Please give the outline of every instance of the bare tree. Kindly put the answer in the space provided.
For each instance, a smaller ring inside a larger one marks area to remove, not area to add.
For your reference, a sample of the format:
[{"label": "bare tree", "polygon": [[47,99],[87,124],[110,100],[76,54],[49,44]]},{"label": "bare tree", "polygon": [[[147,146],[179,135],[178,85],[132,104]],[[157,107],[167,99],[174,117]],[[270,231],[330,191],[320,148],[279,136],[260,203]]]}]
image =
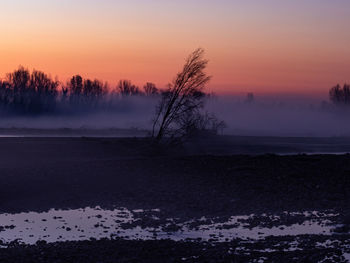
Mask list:
[{"label": "bare tree", "polygon": [[209,60],[204,59],[204,49],[197,49],[188,57],[182,71],[180,72],[169,86],[167,90],[162,93],[162,98],[156,109],[156,114],[154,119],[152,136],[158,141],[168,137],[171,140],[177,138],[182,138],[196,130],[204,128],[202,124],[208,125],[202,112],[204,106],[205,94],[203,91],[207,83],[210,81],[211,77],[206,74],[205,70]]},{"label": "bare tree", "polygon": [[13,106],[18,109],[23,110],[26,106],[26,100],[27,94],[30,78],[30,74],[29,70],[24,68],[25,67],[20,66],[18,69],[11,73],[7,74],[7,81],[10,85],[13,95]]},{"label": "bare tree", "polygon": [[122,96],[126,96],[139,95],[141,92],[139,88],[135,85],[132,84],[131,81],[127,80],[120,80],[119,85],[118,83],[117,89]]},{"label": "bare tree", "polygon": [[83,79],[80,75],[76,75],[71,78],[69,88],[72,95],[74,95],[79,96],[83,91]]},{"label": "bare tree", "polygon": [[6,80],[2,86],[2,100],[6,106],[9,106],[19,113],[39,113],[53,111],[56,104],[57,90],[59,83],[58,81],[54,80],[46,74],[40,71],[34,70],[31,74],[27,68],[19,67],[20,68],[11,73],[7,74]]},{"label": "bare tree", "polygon": [[66,103],[67,99],[68,99],[68,95],[69,89],[66,87],[61,87],[61,101],[62,103]]},{"label": "bare tree", "polygon": [[88,80],[84,80],[83,91],[84,99],[86,104],[92,106],[97,106],[93,104],[95,104],[99,102],[99,101],[102,97],[107,91],[107,84],[104,85],[101,81],[95,79],[94,81],[87,79]]},{"label": "bare tree", "polygon": [[159,92],[155,84],[149,82],[145,84],[143,88],[146,96],[153,96],[158,94]]},{"label": "bare tree", "polygon": [[329,93],[330,99],[335,105],[344,105],[349,106],[350,104],[350,85],[344,84],[343,89],[339,84],[331,88],[331,89]]},{"label": "bare tree", "polygon": [[76,75],[74,76],[73,76],[67,86],[68,86],[69,94],[69,101],[71,105],[78,106],[80,103],[80,98],[83,91],[83,79],[80,75]]},{"label": "bare tree", "polygon": [[254,102],[255,98],[255,97],[253,93],[248,93],[246,97],[245,102],[246,104],[250,104]]},{"label": "bare tree", "polygon": [[59,82],[51,79],[48,75],[40,71],[35,70],[31,73],[30,80],[29,88],[30,104],[30,110],[34,112],[53,111],[56,104],[56,99],[58,92],[57,90],[59,85]]}]

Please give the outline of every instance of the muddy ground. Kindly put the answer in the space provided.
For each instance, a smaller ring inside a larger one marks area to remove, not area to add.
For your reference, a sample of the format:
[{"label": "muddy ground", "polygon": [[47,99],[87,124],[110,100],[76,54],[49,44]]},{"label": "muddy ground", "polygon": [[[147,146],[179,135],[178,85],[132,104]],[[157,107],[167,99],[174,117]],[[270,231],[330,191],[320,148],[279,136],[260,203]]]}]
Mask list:
[{"label": "muddy ground", "polygon": [[[258,245],[247,245],[251,253],[242,253],[235,249],[240,247],[239,241],[215,244],[204,242],[175,242],[167,240],[159,241],[142,241],[108,240],[56,243],[50,244],[43,243],[39,243],[35,246],[14,245],[8,249],[0,251],[0,262],[49,262],[62,263],[79,262],[83,263],[102,262],[110,263],[119,262],[205,262],[219,263],[257,262],[347,262],[343,255],[343,251],[336,246],[333,248],[325,248],[317,247],[316,243],[323,240],[322,238],[308,237],[304,237],[303,250],[297,250],[289,252],[285,252],[282,247],[273,252],[264,252],[264,249],[268,249],[277,244],[285,242],[291,242],[294,240],[288,237],[268,240]],[[349,236],[342,238],[342,242],[348,242]]]},{"label": "muddy ground", "polygon": [[[105,208],[124,207],[131,209],[160,209],[164,217],[175,217],[183,221],[204,216],[222,218],[237,215],[289,212],[331,210],[339,214],[340,223],[348,221],[350,208],[350,155],[312,155],[280,156],[273,154],[262,154],[277,152],[282,149],[284,153],[299,151],[301,146],[287,143],[282,144],[265,142],[259,144],[241,143],[234,149],[230,149],[233,145],[220,139],[219,144],[206,146],[203,141],[181,148],[169,150],[151,147],[148,139],[72,138],[0,138],[0,213],[15,213],[27,211],[46,211],[52,208],[61,209],[101,206]],[[311,237],[304,237],[303,250],[285,252],[282,247],[273,252],[267,253],[262,250],[283,242],[277,238],[270,240],[267,247],[262,243],[253,245],[263,247],[259,253],[256,248],[249,254],[236,252],[237,241],[215,244],[196,242],[104,240],[49,244],[40,243],[36,246],[27,246],[14,244],[9,248],[0,250],[0,262],[244,262],[258,260],[268,260],[268,262],[319,262],[324,259],[339,262],[346,259],[342,256],[344,252],[335,246],[331,248],[317,248],[316,243],[322,241],[323,236]],[[343,245],[347,239],[347,233],[334,238]],[[313,142],[311,149],[323,150],[319,143]],[[327,144],[330,148],[338,150],[347,143],[339,142],[336,148]],[[238,154],[239,146],[246,155]],[[261,155],[250,155],[255,152]]]}]

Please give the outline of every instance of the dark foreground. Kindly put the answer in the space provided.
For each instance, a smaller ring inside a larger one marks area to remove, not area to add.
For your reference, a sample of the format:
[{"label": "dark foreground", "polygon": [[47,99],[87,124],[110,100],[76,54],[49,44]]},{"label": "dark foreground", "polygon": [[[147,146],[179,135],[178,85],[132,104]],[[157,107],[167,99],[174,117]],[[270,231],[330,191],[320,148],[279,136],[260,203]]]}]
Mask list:
[{"label": "dark foreground", "polygon": [[[51,244],[39,243],[35,246],[21,246],[15,245],[5,250],[0,251],[0,262],[35,262],[39,263],[44,262],[66,263],[75,262],[87,263],[104,262],[108,263],[123,262],[148,262],[152,263],[175,262],[210,262],[214,263],[263,262],[347,262],[344,257],[342,252],[338,247],[325,249],[315,248],[316,243],[322,240],[306,236],[305,247],[304,251],[298,251],[284,252],[282,247],[276,252],[269,253],[261,251],[265,248],[273,246],[282,242],[292,242],[291,238],[268,240],[264,244],[256,245],[252,245],[248,248],[255,252],[249,254],[239,253],[236,249],[238,246],[238,242],[222,243],[217,244],[193,242],[175,242],[166,240],[160,241],[141,241],[107,240],[75,242],[57,243]],[[349,243],[349,236],[342,238],[343,243]]]},{"label": "dark foreground", "polygon": [[[27,211],[46,211],[52,208],[60,209],[101,206],[106,208],[125,207],[132,209],[150,209],[159,208],[162,212],[163,217],[175,217],[183,221],[204,216],[209,217],[228,217],[235,215],[274,213],[285,211],[296,211],[331,210],[340,214],[339,220],[345,222],[348,217],[350,209],[350,155],[315,155],[281,156],[266,154],[257,156],[241,155],[224,156],[214,155],[201,155],[205,146],[164,152],[163,149],[154,150],[145,139],[39,138],[2,138],[0,142],[0,213],[15,213]],[[261,251],[274,245],[292,241],[287,237],[275,238],[253,246],[261,246],[260,250],[255,247],[254,253],[247,255],[236,251],[236,241],[221,243],[158,241],[141,241],[109,240],[47,244],[41,243],[36,246],[13,245],[9,248],[0,250],[0,262],[246,262],[253,259],[267,258],[271,262],[318,262],[326,258],[332,258],[332,261],[340,262],[344,259],[340,250],[335,246],[331,248],[316,248],[316,242],[322,242],[323,236],[314,237],[310,236],[303,239],[305,243],[302,250],[285,252],[282,247],[271,253]],[[347,242],[348,234],[336,238],[339,242]],[[261,144],[258,151],[263,151]]]},{"label": "dark foreground", "polygon": [[167,214],[190,218],[196,216],[215,216],[223,214],[235,215],[257,213],[327,209],[336,209],[343,212],[350,207],[350,155],[317,155],[279,156],[270,154],[255,156],[241,155],[225,156],[203,155],[185,155],[182,151],[168,154],[151,149],[145,139],[111,139],[27,138],[1,138],[0,143],[0,213],[9,213],[32,211],[46,211],[52,208],[75,208],[100,206],[105,207],[126,207],[130,209],[148,209],[159,208]]}]

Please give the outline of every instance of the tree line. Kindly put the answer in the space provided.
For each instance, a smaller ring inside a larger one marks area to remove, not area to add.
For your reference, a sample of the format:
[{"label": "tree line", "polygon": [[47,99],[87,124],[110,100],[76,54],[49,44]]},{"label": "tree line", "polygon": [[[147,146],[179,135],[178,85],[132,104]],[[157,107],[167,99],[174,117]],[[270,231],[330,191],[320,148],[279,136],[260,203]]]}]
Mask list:
[{"label": "tree line", "polygon": [[120,99],[133,96],[152,98],[157,98],[158,102],[155,111],[155,116],[153,122],[152,137],[159,141],[177,142],[196,134],[205,132],[216,133],[225,127],[224,123],[204,110],[205,98],[209,96],[204,90],[211,77],[205,73],[208,62],[204,57],[204,49],[197,49],[186,60],[182,70],[176,76],[166,89],[158,89],[155,84],[149,82],[144,85],[142,89],[128,80],[120,80],[115,88],[111,89],[108,84],[98,80],[84,79],[79,75],[73,76],[67,84],[61,84],[57,79],[53,79],[44,72],[35,70],[31,72],[23,66],[6,75],[5,79],[0,80],[0,113],[29,114],[68,113],[84,112],[104,108],[112,108],[116,97]]},{"label": "tree line", "polygon": [[154,83],[147,83],[141,88],[135,85],[130,80],[120,80],[116,87],[110,88],[108,84],[98,80],[85,79],[79,75],[73,76],[68,83],[62,84],[57,80],[52,78],[47,74],[41,71],[35,70],[31,72],[24,67],[20,67],[16,70],[7,74],[3,80],[0,80],[0,111],[3,113],[26,114],[33,114],[54,113],[68,111],[93,110],[101,106],[107,106],[108,102],[111,98],[120,97],[118,98],[133,96],[153,97],[161,95],[162,90],[158,89]]}]

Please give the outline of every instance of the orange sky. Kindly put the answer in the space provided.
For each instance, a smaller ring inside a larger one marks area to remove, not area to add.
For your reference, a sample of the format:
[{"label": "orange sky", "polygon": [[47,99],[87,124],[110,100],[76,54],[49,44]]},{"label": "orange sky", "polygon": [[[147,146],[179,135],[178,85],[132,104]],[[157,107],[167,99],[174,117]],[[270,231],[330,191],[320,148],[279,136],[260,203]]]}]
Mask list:
[{"label": "orange sky", "polygon": [[214,1],[204,0],[180,0],[176,1],[164,0],[131,0],[127,1],[109,0],[54,0],[50,1],[38,0],[5,0],[0,2],[0,73],[2,77],[20,65],[45,71],[65,82],[74,74],[80,74],[85,77],[96,78],[107,81],[113,85],[120,79],[129,79],[140,85],[147,81],[151,81],[162,87],[169,82],[181,67],[185,58],[190,52],[198,47],[204,48],[210,61],[208,71],[213,77],[209,91],[231,93],[252,91],[258,93],[326,93],[330,86],[337,83],[350,82],[350,16],[350,1],[344,0],[327,1],[323,0],[293,0],[288,1],[266,0],[237,1],[225,0]]}]

